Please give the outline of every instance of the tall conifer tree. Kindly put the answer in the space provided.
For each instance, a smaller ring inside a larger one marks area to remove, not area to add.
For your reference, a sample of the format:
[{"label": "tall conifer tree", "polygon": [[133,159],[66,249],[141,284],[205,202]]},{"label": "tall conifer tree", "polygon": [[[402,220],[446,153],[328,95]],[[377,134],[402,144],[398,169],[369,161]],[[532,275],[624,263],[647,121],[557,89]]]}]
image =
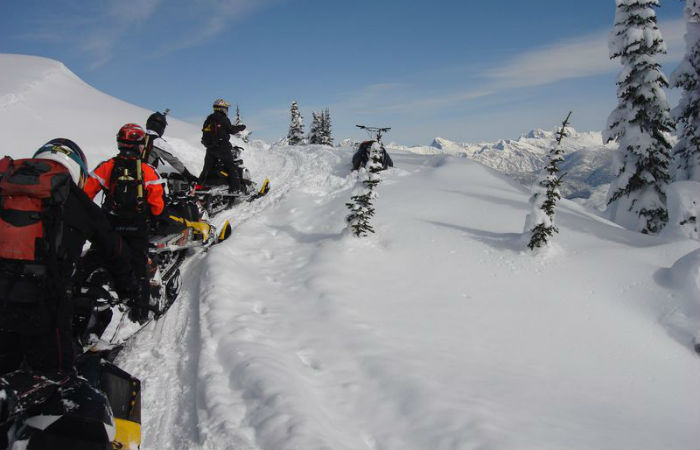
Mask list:
[{"label": "tall conifer tree", "polygon": [[308,138],[308,144],[321,144],[322,140],[321,136],[322,132],[321,116],[315,112],[312,112],[312,122],[309,133]]},{"label": "tall conifer tree", "polygon": [[559,175],[559,163],[564,160],[561,142],[567,134],[566,130],[571,113],[563,121],[561,129],[556,134],[556,141],[548,155],[548,161],[540,176],[539,180],[534,187],[530,201],[532,212],[527,216],[524,231],[529,236],[527,245],[531,250],[542,247],[547,244],[549,238],[559,231],[554,224],[554,219],[556,203],[561,197],[559,189],[563,175]]},{"label": "tall conifer tree", "polygon": [[677,122],[678,141],[673,150],[674,162],[674,180],[679,181],[689,180],[694,181],[700,181],[700,0],[686,0],[685,15],[687,22],[687,28],[685,37],[686,45],[686,53],[680,64],[672,74],[671,81],[673,85],[682,89],[682,94],[679,104],[672,112]]},{"label": "tall conifer tree", "polygon": [[658,6],[658,0],[616,0],[615,26],[609,41],[611,59],[620,58],[623,68],[618,76],[617,85],[618,107],[610,114],[603,141],[617,140],[619,147],[619,168],[617,177],[611,184],[608,200],[609,212],[612,219],[625,227],[647,233],[657,233],[667,224],[666,189],[670,181],[670,144],[668,134],[673,128],[670,111],[663,88],[668,86],[667,79],[661,72],[654,55],[666,53],[666,47],[656,23],[656,16],[653,8]]},{"label": "tall conifer tree", "polygon": [[298,108],[297,102],[293,101],[290,108],[291,114],[291,120],[289,129],[287,137],[287,141],[289,145],[299,145],[303,143],[304,139],[304,131],[303,118]]},{"label": "tall conifer tree", "polygon": [[331,123],[330,112],[328,108],[322,111],[321,116],[322,131],[321,136],[321,144],[326,145],[333,146],[333,141],[331,127]]}]

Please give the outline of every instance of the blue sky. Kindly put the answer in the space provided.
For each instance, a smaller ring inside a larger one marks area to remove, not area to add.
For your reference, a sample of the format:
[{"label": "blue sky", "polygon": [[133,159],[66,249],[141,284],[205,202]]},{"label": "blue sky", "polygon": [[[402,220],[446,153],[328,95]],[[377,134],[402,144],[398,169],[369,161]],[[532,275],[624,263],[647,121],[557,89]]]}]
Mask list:
[{"label": "blue sky", "polygon": [[[154,110],[169,107],[176,117],[199,124],[210,111],[212,101],[219,96],[239,105],[243,120],[257,137],[273,141],[287,134],[290,102],[297,99],[308,130],[312,111],[330,108],[335,138],[364,138],[356,123],[393,127],[385,139],[409,145],[428,144],[436,135],[464,143],[515,137],[533,128],[553,129],[571,109],[573,126],[580,130],[601,130],[615,103],[615,77],[621,65],[607,58],[607,36],[613,26],[615,0],[539,0],[535,2],[512,1],[436,0],[431,2],[304,0],[6,0],[0,3],[0,52],[38,55],[60,60],[87,83],[118,98]],[[662,59],[668,76],[683,53],[683,5],[680,0],[663,0],[656,13],[670,52]],[[678,94],[668,93],[673,107]]]}]

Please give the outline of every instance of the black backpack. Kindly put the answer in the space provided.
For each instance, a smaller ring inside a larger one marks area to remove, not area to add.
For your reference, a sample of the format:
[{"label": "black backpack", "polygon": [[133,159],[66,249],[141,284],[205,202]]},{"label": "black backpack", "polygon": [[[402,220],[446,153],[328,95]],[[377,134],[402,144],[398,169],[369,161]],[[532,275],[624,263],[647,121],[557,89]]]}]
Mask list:
[{"label": "black backpack", "polygon": [[212,115],[210,115],[205,121],[203,125],[202,132],[202,137],[201,142],[204,146],[208,148],[214,146],[218,143],[218,125],[216,121],[212,119]]},{"label": "black backpack", "polygon": [[113,215],[125,219],[136,218],[145,214],[144,187],[142,169],[142,161],[137,158],[132,158],[116,157],[109,182],[109,189],[105,197],[105,202],[103,206]]}]

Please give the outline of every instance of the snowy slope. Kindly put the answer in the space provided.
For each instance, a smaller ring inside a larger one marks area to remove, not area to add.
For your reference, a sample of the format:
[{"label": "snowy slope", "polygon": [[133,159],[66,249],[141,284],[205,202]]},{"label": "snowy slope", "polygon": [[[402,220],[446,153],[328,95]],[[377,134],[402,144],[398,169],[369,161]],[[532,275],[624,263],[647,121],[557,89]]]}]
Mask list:
[{"label": "snowy slope", "polygon": [[[249,147],[243,156],[255,179],[269,175],[274,187],[267,197],[224,214],[234,225],[233,238],[203,254],[196,254],[186,265],[182,295],[164,318],[144,330],[120,356],[119,364],[143,380],[144,449],[359,450],[533,449],[695,449],[700,447],[700,360],[691,348],[700,322],[700,251],[697,240],[645,236],[624,230],[569,201],[562,201],[556,219],[560,232],[553,247],[537,255],[522,252],[517,242],[529,207],[527,191],[508,178],[467,158],[399,152],[392,156],[397,168],[383,173],[373,223],[378,233],[366,239],[354,239],[344,232],[345,205],[357,183],[357,175],[348,174],[352,147],[269,147],[261,143]],[[14,103],[0,102],[2,119],[28,120],[38,103],[45,105],[42,113],[66,122],[83,121],[75,139],[89,144],[96,157],[101,144],[109,155],[112,137],[125,115],[146,118],[148,111],[124,104],[84,85],[61,68],[50,83],[45,80]],[[202,156],[196,127],[172,128],[182,154],[193,161]],[[47,101],[71,90],[82,90],[85,104],[78,109]],[[55,66],[45,60],[31,66],[17,64],[14,74],[24,80]],[[0,120],[1,132],[11,144],[30,146],[21,130]],[[4,70],[0,77],[0,99],[22,94]]]},{"label": "snowy slope", "polygon": [[[0,53],[0,123],[3,128],[4,146],[0,151],[18,157],[29,157],[43,144],[53,138],[62,137],[74,140],[86,152],[91,168],[96,166],[99,162],[116,154],[116,133],[123,124],[131,122],[145,126],[146,119],[153,111],[132,105],[96,90],[82,81],[60,62],[40,57]],[[200,128],[170,117],[166,137],[176,153],[190,168],[193,173],[199,171],[203,163],[204,150],[199,141],[201,135]],[[164,109],[169,105],[156,105],[154,109]]]}]

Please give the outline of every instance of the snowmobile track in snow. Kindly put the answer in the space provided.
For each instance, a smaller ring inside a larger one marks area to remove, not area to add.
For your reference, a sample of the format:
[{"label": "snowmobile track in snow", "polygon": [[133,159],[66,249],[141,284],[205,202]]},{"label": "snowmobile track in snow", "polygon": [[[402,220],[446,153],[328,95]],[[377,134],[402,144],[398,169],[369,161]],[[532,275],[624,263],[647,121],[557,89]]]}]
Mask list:
[{"label": "snowmobile track in snow", "polygon": [[[201,424],[200,392],[199,379],[200,356],[202,349],[215,344],[207,341],[207,336],[203,336],[201,323],[200,294],[208,288],[201,285],[203,272],[206,268],[207,251],[196,250],[181,266],[182,286],[179,296],[165,315],[145,328],[128,343],[117,359],[118,365],[142,380],[142,449],[166,449],[199,448],[203,443]],[[216,226],[228,219],[233,229],[233,239],[223,245],[235,245],[236,228],[279,200],[293,185],[301,165],[301,158],[278,157],[273,162],[275,187],[264,196],[252,202],[244,202],[213,217]],[[231,300],[236,301],[234,292]]]}]

